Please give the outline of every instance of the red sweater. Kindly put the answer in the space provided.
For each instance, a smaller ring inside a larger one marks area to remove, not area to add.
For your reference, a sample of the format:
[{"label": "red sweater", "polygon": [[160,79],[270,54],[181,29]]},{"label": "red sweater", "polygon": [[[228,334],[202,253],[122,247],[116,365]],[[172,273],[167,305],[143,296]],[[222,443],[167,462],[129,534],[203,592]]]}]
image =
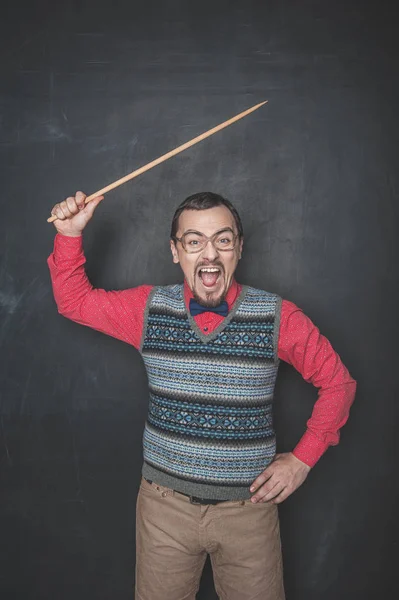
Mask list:
[{"label": "red sweater", "polygon": [[[291,302],[283,299],[278,342],[278,355],[280,359],[292,365],[306,381],[320,389],[311,416],[307,422],[307,429],[293,451],[296,457],[311,467],[315,464],[330,445],[336,445],[339,440],[339,429],[346,423],[355,394],[356,384],[329,342],[301,309]],[[54,250],[48,259],[54,294],[59,313],[68,318],[119,339],[138,348],[142,337],[146,302],[153,285],[144,285],[120,291],[108,291],[93,288],[88,279],[84,267],[86,261],[83,250],[82,237],[69,237],[56,234]],[[208,311],[195,317],[196,324],[208,335],[220,324],[224,317]],[[242,288],[234,279],[225,299],[230,310]],[[185,281],[184,292],[187,307],[192,294]]]}]

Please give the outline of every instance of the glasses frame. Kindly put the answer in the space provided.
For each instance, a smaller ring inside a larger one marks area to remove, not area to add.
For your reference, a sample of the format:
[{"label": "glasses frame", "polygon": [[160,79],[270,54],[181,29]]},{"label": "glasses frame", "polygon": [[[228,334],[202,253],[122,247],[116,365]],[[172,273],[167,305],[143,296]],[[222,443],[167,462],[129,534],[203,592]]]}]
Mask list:
[{"label": "glasses frame", "polygon": [[[199,253],[203,251],[206,247],[209,241],[210,241],[217,252],[230,252],[236,248],[237,239],[239,235],[234,233],[234,232],[231,228],[227,228],[217,232],[210,237],[206,236],[202,232],[196,231],[189,231],[184,234],[179,238],[175,235],[172,239],[180,242],[185,252],[189,254]],[[198,250],[187,250],[184,241],[184,237],[190,233],[194,233],[202,236],[206,241],[204,247]],[[214,241],[216,237],[225,232],[231,232],[233,235],[233,247],[226,249],[220,249],[215,246]]]}]

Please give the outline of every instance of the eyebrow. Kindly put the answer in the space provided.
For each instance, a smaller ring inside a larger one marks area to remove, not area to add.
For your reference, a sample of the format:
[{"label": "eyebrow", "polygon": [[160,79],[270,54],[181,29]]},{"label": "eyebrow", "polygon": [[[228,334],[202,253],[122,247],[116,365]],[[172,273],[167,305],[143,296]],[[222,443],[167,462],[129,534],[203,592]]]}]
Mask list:
[{"label": "eyebrow", "polygon": [[[220,233],[222,233],[226,231],[231,231],[234,235],[234,233],[233,229],[229,227],[225,227],[217,231],[213,234],[211,235],[216,235]],[[190,229],[188,230],[187,230],[181,235],[184,235],[188,233],[193,233],[201,235],[205,235],[205,234],[196,230]]]}]

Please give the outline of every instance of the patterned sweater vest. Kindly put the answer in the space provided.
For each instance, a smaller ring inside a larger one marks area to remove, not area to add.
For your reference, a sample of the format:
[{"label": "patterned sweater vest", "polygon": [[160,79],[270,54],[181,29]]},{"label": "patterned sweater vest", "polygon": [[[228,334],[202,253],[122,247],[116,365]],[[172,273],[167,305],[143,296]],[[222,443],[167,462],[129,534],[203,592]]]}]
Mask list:
[{"label": "patterned sweater vest", "polygon": [[144,461],[143,475],[159,484],[183,493],[211,499],[230,500],[250,498],[249,485],[271,462],[275,454],[275,436],[272,419],[272,402],[279,361],[277,355],[281,298],[267,292],[244,286],[232,309],[220,325],[209,335],[203,334],[186,308],[182,284],[153,288],[147,303],[141,350],[148,376],[150,396],[148,417],[143,436]]}]

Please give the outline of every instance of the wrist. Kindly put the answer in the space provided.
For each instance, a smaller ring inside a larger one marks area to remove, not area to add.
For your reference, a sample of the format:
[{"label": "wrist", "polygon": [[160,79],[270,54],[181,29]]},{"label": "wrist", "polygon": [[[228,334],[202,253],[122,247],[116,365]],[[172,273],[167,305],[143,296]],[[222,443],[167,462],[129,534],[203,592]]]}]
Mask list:
[{"label": "wrist", "polygon": [[300,459],[293,453],[291,451],[291,454],[298,466],[299,467],[305,471],[308,472],[311,470],[311,466],[310,466],[306,463]]},{"label": "wrist", "polygon": [[77,238],[82,237],[82,231],[78,232],[79,231],[66,232],[62,232],[57,229],[57,233],[62,236],[65,237],[70,237]]}]

